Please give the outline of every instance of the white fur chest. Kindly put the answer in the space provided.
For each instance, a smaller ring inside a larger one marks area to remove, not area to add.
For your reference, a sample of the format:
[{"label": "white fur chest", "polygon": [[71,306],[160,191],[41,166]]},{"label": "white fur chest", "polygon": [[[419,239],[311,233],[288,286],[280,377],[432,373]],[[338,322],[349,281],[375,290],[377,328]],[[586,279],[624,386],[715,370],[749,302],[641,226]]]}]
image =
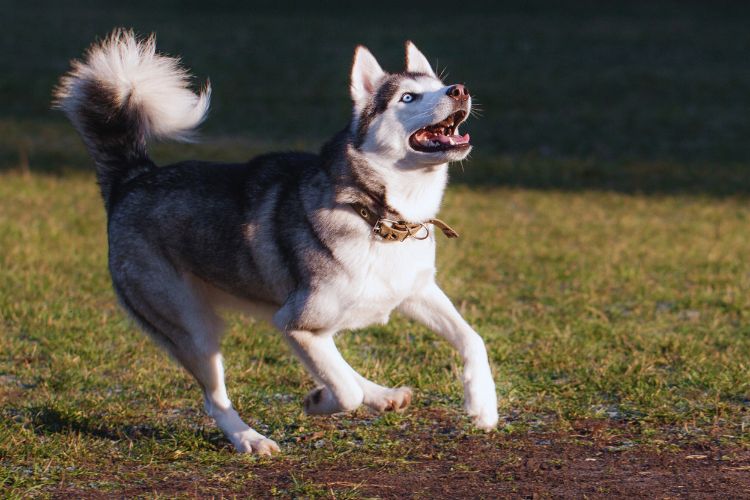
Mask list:
[{"label": "white fur chest", "polygon": [[433,236],[426,240],[407,240],[403,242],[385,242],[378,240],[370,240],[366,245],[360,244],[352,245],[341,252],[348,262],[349,275],[337,283],[341,308],[341,313],[336,325],[336,330],[361,328],[372,324],[388,322],[390,312],[422,286],[429,282],[435,271],[435,246]]}]

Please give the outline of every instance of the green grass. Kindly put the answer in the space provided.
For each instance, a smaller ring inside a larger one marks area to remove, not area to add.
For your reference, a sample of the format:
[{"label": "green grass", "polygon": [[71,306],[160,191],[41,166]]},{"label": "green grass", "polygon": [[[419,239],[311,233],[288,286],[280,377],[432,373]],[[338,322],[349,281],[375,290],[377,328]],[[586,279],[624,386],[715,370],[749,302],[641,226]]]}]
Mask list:
[{"label": "green grass", "polygon": [[[548,192],[502,188],[478,190],[459,188],[450,190],[442,214],[464,234],[458,241],[440,241],[440,282],[466,317],[486,339],[497,380],[502,415],[501,432],[565,429],[579,419],[610,419],[635,424],[644,443],[679,437],[697,442],[709,438],[742,445],[747,442],[750,342],[747,314],[750,297],[750,234],[746,231],[750,209],[742,200],[687,196],[650,197],[607,193]],[[239,489],[243,483],[236,470],[252,475],[255,459],[236,456],[207,418],[202,416],[198,387],[126,320],[116,306],[107,275],[103,210],[91,175],[76,175],[60,178],[4,174],[0,183],[0,307],[3,320],[0,348],[0,454],[6,488],[17,494],[61,484],[86,490],[107,491],[152,481],[152,477],[190,476]],[[304,418],[300,400],[313,384],[269,325],[233,317],[225,347],[230,394],[240,412],[281,443],[288,460],[310,467],[343,459],[373,467],[385,463],[398,466],[408,442],[394,441],[392,431],[406,424],[429,429],[428,408],[444,409],[461,432],[469,432],[460,413],[459,359],[433,334],[397,316],[390,324],[339,336],[343,354],[368,377],[389,384],[410,384],[418,391],[414,409],[407,414],[372,417],[363,412],[332,420]],[[300,482],[301,494],[316,484]]]},{"label": "green grass", "polygon": [[[238,161],[272,149],[313,149],[345,124],[349,111],[347,77],[353,46],[366,43],[388,70],[401,68],[403,40],[412,38],[441,69],[448,65],[449,81],[465,81],[483,107],[483,117],[467,126],[478,148],[464,168],[456,166],[441,216],[463,234],[458,241],[439,241],[439,282],[487,342],[499,389],[502,434],[525,436],[542,430],[567,430],[583,418],[626,423],[636,439],[659,447],[707,441],[748,446],[750,253],[750,142],[747,7],[735,4],[617,2],[565,4],[537,1],[514,5],[469,6],[448,16],[438,9],[425,18],[423,9],[369,12],[337,10],[225,9],[204,2],[78,3],[41,2],[10,7],[0,21],[0,145],[0,493],[11,496],[43,495],[69,488],[92,494],[141,486],[143,495],[169,482],[197,479],[214,494],[240,492],[268,471],[295,469],[264,492],[281,496],[327,496],[331,488],[314,480],[316,468],[344,462],[372,469],[408,466],[417,436],[429,435],[437,450],[429,459],[448,461],[461,436],[472,433],[460,413],[459,359],[436,336],[396,315],[389,325],[341,335],[339,342],[346,358],[367,376],[385,384],[409,384],[417,390],[413,409],[402,415],[305,418],[299,402],[312,383],[270,326],[233,316],[225,345],[229,393],[241,413],[282,445],[286,458],[272,461],[236,456],[202,411],[198,388],[124,317],[116,305],[107,274],[104,213],[85,152],[71,126],[48,106],[54,81],[92,40],[121,25],[156,33],[162,50],[181,55],[200,81],[210,76],[214,90],[212,111],[199,145],[156,145],[152,154],[161,163],[193,157]],[[360,486],[356,481],[335,487],[337,496],[357,496]],[[16,172],[28,162],[29,176]]]}]

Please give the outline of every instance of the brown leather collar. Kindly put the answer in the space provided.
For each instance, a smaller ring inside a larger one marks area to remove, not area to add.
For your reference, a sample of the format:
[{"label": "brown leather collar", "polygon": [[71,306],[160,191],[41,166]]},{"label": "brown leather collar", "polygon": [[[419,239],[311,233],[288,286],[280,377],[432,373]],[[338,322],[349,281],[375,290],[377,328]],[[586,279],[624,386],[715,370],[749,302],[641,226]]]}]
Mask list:
[{"label": "brown leather collar", "polygon": [[389,242],[398,241],[402,242],[410,237],[420,240],[426,239],[429,235],[429,229],[427,224],[432,224],[440,228],[445,236],[449,238],[459,238],[458,233],[440,219],[430,219],[423,223],[410,223],[400,220],[394,220],[379,216],[372,210],[363,204],[358,202],[349,204],[372,228],[374,233]]}]

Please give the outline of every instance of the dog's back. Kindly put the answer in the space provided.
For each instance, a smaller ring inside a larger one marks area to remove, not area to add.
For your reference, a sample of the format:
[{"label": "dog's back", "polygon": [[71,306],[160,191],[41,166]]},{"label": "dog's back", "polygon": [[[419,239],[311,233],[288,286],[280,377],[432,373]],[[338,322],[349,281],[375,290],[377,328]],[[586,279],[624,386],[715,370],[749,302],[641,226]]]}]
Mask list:
[{"label": "dog's back", "polygon": [[139,246],[158,248],[174,266],[241,297],[280,305],[301,274],[295,270],[296,257],[283,262],[279,258],[299,247],[308,252],[327,251],[308,244],[321,238],[305,220],[307,215],[301,208],[300,194],[319,173],[320,158],[316,155],[299,153],[263,155],[245,164],[228,164],[192,161],[156,168],[141,174],[120,185],[110,198],[109,221],[110,258],[114,282],[120,281],[117,273],[121,262],[128,262]]}]

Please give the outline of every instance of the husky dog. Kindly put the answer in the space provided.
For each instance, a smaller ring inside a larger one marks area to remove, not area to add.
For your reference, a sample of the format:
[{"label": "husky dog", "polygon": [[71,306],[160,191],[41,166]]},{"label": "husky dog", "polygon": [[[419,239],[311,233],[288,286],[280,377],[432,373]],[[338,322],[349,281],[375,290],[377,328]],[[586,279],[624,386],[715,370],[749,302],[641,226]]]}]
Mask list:
[{"label": "husky dog", "polygon": [[386,74],[366,47],[356,47],[351,74],[352,115],[348,125],[326,144],[319,155],[303,153],[271,153],[238,165],[193,161],[158,167],[147,154],[147,141],[158,138],[189,140],[194,129],[206,118],[211,90],[208,85],[197,95],[189,89],[189,75],[176,59],[156,54],[154,37],[139,41],[131,31],[115,30],[106,40],[91,47],[82,61],[74,61],[55,92],[56,103],[75,125],[95,162],[97,178],[108,217],[109,267],[115,291],[125,311],[195,378],[203,391],[205,409],[240,453],[271,454],[280,450],[277,444],[249,427],[233,408],[227,394],[219,345],[223,327],[217,310],[230,305],[271,320],[319,385],[303,399],[307,414],[350,412],[363,404],[376,411],[400,411],[410,404],[412,393],[408,387],[390,388],[376,384],[356,372],[342,357],[333,341],[336,332],[386,322],[394,309],[434,329],[458,350],[464,362],[465,409],[480,429],[492,429],[498,421],[496,393],[484,342],[460,315],[435,281],[435,226],[455,237],[448,226],[435,218],[447,180],[449,162],[465,159],[471,149],[469,135],[458,131],[471,109],[471,97],[463,84],[444,85],[425,57],[411,42],[406,42],[406,71]]}]

